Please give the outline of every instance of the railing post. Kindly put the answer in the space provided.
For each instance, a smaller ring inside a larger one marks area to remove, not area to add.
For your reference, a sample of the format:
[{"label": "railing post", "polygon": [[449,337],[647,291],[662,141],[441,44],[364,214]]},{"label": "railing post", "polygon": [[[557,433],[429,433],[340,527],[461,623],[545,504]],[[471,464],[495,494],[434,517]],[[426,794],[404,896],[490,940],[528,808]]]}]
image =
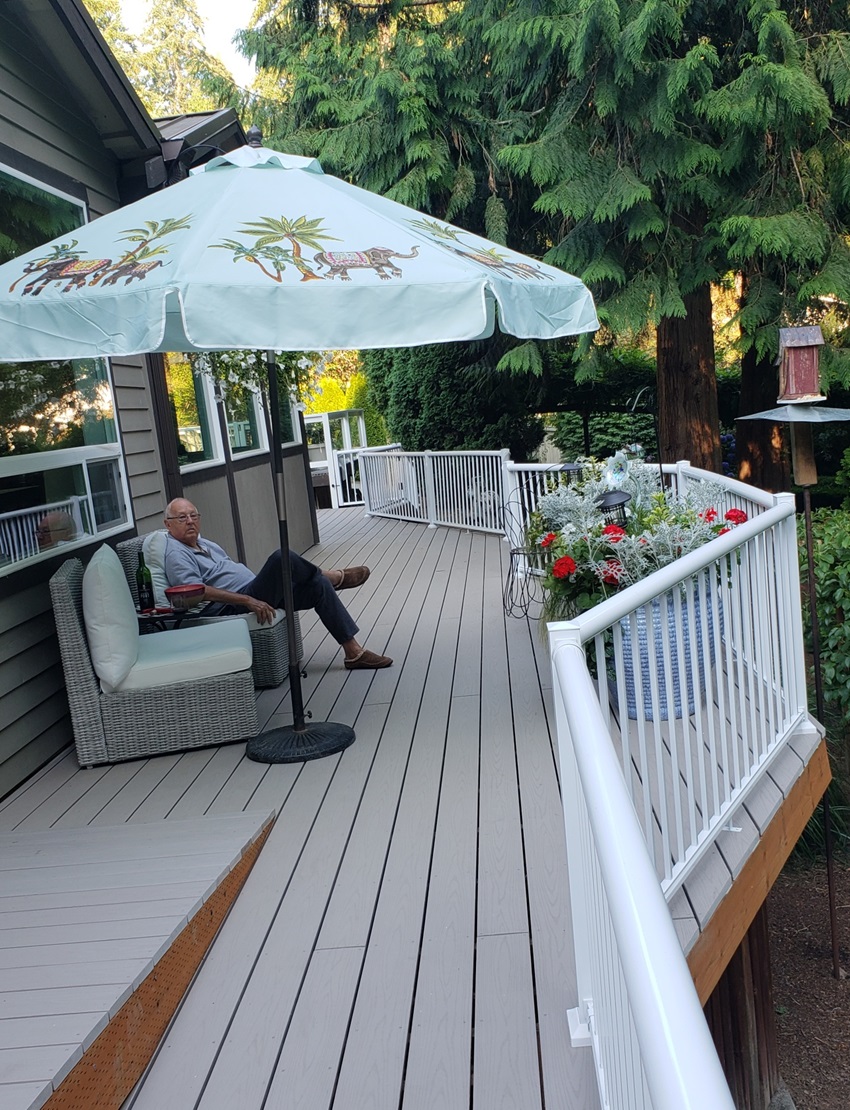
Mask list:
[{"label": "railing post", "polygon": [[437,506],[433,459],[434,453],[427,449],[423,454],[423,466],[425,486],[425,516],[428,522],[428,528],[436,528],[436,510]]},{"label": "railing post", "polygon": [[372,459],[375,457],[364,451],[360,451],[358,455],[360,465],[360,469],[362,488],[364,499],[364,508],[366,517],[372,517],[372,512],[371,482],[373,477],[372,470]]},{"label": "railing post", "polygon": [[686,468],[690,468],[691,464],[689,460],[678,460],[675,465],[675,475],[676,491],[680,496],[684,494],[688,483],[688,480],[684,473]]},{"label": "railing post", "polygon": [[[805,648],[804,641],[800,573],[796,515],[789,515],[780,528],[782,549],[781,560],[786,581],[785,599],[790,611],[790,641],[784,649],[792,654],[793,665],[786,670],[795,676],[795,705],[798,710],[808,710],[808,701],[805,666]],[[790,504],[796,505],[794,494],[787,492],[774,495],[777,506]]]},{"label": "railing post", "polygon": [[564,707],[564,695],[554,663],[558,649],[568,646],[582,647],[580,632],[574,625],[564,622],[549,625],[549,642],[554,691],[556,734],[559,756],[562,802],[566,838],[578,1005],[567,1013],[572,1047],[587,1047],[592,1041],[589,1019],[589,1005],[592,999],[592,956],[587,916],[580,913],[580,909],[589,905],[584,855],[581,846],[587,834],[582,828],[580,817],[583,809],[582,792],[571,736]]},{"label": "railing post", "polygon": [[517,546],[508,534],[508,524],[509,514],[508,507],[512,502],[517,486],[516,473],[510,469],[511,458],[509,448],[501,449],[502,460],[501,465],[501,494],[500,515],[502,527],[505,534],[505,540],[511,543],[511,546]]}]

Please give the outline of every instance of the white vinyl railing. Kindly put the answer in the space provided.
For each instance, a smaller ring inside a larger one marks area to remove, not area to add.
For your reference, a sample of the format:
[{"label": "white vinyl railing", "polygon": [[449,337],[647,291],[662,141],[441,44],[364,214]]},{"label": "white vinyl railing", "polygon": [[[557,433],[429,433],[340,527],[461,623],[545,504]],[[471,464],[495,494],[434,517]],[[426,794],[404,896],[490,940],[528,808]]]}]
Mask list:
[{"label": "white vinyl railing", "polygon": [[581,646],[552,634],[555,705],[574,921],[579,1007],[569,1015],[573,1044],[592,1044],[601,1104],[607,1110],[734,1110],[732,1101],[671,916],[657,882],[600,710]]},{"label": "white vinyl railing", "polygon": [[808,717],[793,495],[776,495],[773,507],[568,622],[550,625],[550,633],[566,636],[586,649],[606,732],[616,737],[622,771],[662,888],[670,898],[791,734]]},{"label": "white vinyl railing", "polygon": [[[682,463],[660,466],[662,484],[682,493],[690,483],[712,482],[719,486],[715,507],[720,518],[731,508],[743,509],[749,520],[570,621],[549,625],[580,1004],[569,1016],[574,1044],[592,1043],[602,1106],[609,1110],[730,1110],[733,1105],[667,905],[797,730],[811,728],[807,707],[794,498],[789,494],[773,495]],[[389,452],[378,458],[360,454],[367,512],[504,533],[511,546],[510,574],[539,581],[540,569],[525,547],[526,527],[541,498],[574,476],[560,464],[513,464],[505,453]]]},{"label": "white vinyl railing", "polygon": [[[368,514],[506,534],[512,548],[522,548],[528,521],[543,496],[572,480],[572,469],[561,464],[512,463],[508,451],[404,452],[395,444],[385,447],[333,452],[335,470],[340,473],[355,472],[356,460],[360,458],[359,487]],[[771,504],[770,496],[743,483],[692,467],[686,462],[658,466],[665,485],[677,490],[694,481],[719,481],[725,490],[719,509],[742,508],[752,517]],[[361,503],[340,496],[338,504]]]},{"label": "white vinyl railing", "polygon": [[37,554],[40,550],[36,532],[39,522],[49,513],[65,512],[73,522],[73,536],[77,537],[91,531],[90,521],[95,519],[88,498],[83,496],[73,496],[63,500],[0,514],[0,562],[17,562]]},{"label": "white vinyl railing", "polygon": [[333,507],[343,507],[364,504],[363,481],[361,474],[361,457],[366,449],[370,454],[380,454],[399,450],[400,446],[397,442],[392,444],[365,449],[355,448],[332,451],[332,461],[329,471],[331,494]]},{"label": "white vinyl railing", "polygon": [[[798,729],[808,727],[794,497],[789,494],[771,495],[725,480],[721,510],[733,504],[750,513],[750,520],[573,619],[549,625],[568,849],[579,1002],[570,1024],[578,1044],[584,1031],[593,1048],[603,1103],[615,1110],[732,1106],[726,1091],[722,1096],[693,1059],[694,1044],[715,1057],[694,1027],[698,1002],[668,911],[660,911],[689,876],[734,813]],[[679,466],[674,481],[716,480],[716,476]]]},{"label": "white vinyl railing", "polygon": [[366,513],[426,523],[432,526],[442,525],[502,533],[504,529],[504,468],[509,459],[509,451],[408,452],[389,450],[378,452],[368,449],[360,453]]}]

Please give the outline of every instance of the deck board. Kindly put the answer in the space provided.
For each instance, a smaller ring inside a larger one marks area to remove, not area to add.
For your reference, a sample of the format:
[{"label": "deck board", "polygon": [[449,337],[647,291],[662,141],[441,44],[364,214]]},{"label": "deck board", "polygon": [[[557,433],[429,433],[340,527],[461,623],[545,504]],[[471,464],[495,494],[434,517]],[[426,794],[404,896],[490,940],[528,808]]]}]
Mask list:
[{"label": "deck board", "polygon": [[475,882],[477,839],[477,806],[469,800],[476,797],[479,771],[479,743],[480,709],[477,698],[465,695],[452,697],[427,904],[421,946],[402,1110],[468,1110],[472,1056],[472,997],[475,963]]},{"label": "deck board", "polygon": [[[113,985],[142,978],[146,961],[118,958],[141,936],[163,931],[186,897],[201,898],[204,883],[181,883],[179,876],[205,854],[195,841],[175,847],[172,830],[234,814],[279,814],[267,842],[127,1110],[500,1110],[600,1110],[590,1050],[570,1047],[566,1010],[577,1003],[569,891],[548,650],[537,621],[505,617],[501,606],[509,546],[496,536],[367,517],[358,509],[320,511],[321,544],[307,554],[324,567],[368,564],[373,572],[363,587],[343,594],[367,646],[392,655],[395,666],[378,672],[348,672],[314,613],[302,613],[305,706],[315,718],[353,725],[358,739],[344,753],[305,764],[265,765],[247,760],[243,743],[80,771],[70,753],[61,756],[0,805],[0,836],[49,830],[70,840],[63,870],[69,871],[77,833],[108,839],[110,828],[157,830],[175,850],[125,864],[124,882],[108,905],[98,889],[66,894],[54,863],[55,889],[0,896],[0,935],[38,942],[48,959],[56,925],[83,933],[91,922],[112,921],[112,938],[83,943],[115,946],[114,958],[87,965],[56,964],[0,971],[0,1068],[13,1022],[28,1014],[44,1029],[75,1028],[75,1016],[100,1010]],[[783,791],[770,777],[734,819],[743,832],[724,831],[704,877],[678,892],[670,908],[685,949],[697,939],[697,920],[740,867]],[[707,767],[711,722],[704,706],[693,723],[672,722],[680,775]],[[257,693],[264,726],[292,722],[287,685]],[[11,1110],[39,1098],[23,1057],[9,1086]],[[127,877],[135,864],[149,871],[146,904]],[[793,773],[793,759],[775,769],[783,790]],[[41,913],[37,934],[21,936],[32,912]],[[810,755],[803,736],[795,749],[802,762]],[[647,795],[658,804],[657,789],[647,781]]]},{"label": "deck board", "polygon": [[[0,833],[0,1106],[40,1106],[73,1069],[202,906],[256,840],[269,816],[239,814],[202,823],[172,822],[146,826],[88,827],[30,831],[24,819],[15,830]],[[91,783],[99,786],[105,776],[92,776]]]}]

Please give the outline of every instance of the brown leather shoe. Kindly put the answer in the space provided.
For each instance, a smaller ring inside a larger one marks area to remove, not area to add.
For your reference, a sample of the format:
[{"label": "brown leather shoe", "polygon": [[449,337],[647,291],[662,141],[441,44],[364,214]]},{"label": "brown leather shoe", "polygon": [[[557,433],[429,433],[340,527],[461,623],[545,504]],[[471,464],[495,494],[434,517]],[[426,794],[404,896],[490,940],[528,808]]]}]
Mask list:
[{"label": "brown leather shoe", "polygon": [[334,588],[338,591],[357,587],[363,584],[368,578],[370,574],[370,569],[365,566],[357,566],[340,570],[341,578]]},{"label": "brown leather shoe", "polygon": [[390,657],[379,655],[365,648],[358,656],[352,659],[344,659],[345,668],[349,670],[366,669],[380,669],[388,667],[392,665],[393,661]]}]

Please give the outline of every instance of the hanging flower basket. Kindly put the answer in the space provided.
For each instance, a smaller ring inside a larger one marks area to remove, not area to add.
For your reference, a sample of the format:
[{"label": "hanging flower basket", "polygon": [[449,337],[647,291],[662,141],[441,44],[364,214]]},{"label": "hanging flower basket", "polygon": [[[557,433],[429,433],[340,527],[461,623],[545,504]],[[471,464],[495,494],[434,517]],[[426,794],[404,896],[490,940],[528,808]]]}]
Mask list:
[{"label": "hanging flower basket", "polygon": [[[636,445],[606,461],[582,460],[582,478],[541,498],[528,530],[526,545],[546,553],[543,561],[543,615],[548,621],[569,619],[745,522],[748,516],[740,509],[719,510],[725,492],[721,484],[708,481],[691,484],[681,493],[663,489],[658,468],[643,462]],[[643,692],[642,702],[648,720],[656,711],[662,720],[669,714],[668,682],[675,716],[694,712],[696,691],[705,687],[703,615],[696,597],[687,605],[683,594],[680,628],[671,594],[652,602],[650,629],[644,607],[621,622],[628,715],[634,720],[638,713],[637,684]],[[714,638],[715,603],[710,596],[706,615],[710,644]],[[696,666],[691,666],[691,639],[696,641]],[[683,671],[687,678],[685,692],[678,689]],[[669,666],[665,668],[665,624]],[[659,688],[653,699],[653,683]]]}]

